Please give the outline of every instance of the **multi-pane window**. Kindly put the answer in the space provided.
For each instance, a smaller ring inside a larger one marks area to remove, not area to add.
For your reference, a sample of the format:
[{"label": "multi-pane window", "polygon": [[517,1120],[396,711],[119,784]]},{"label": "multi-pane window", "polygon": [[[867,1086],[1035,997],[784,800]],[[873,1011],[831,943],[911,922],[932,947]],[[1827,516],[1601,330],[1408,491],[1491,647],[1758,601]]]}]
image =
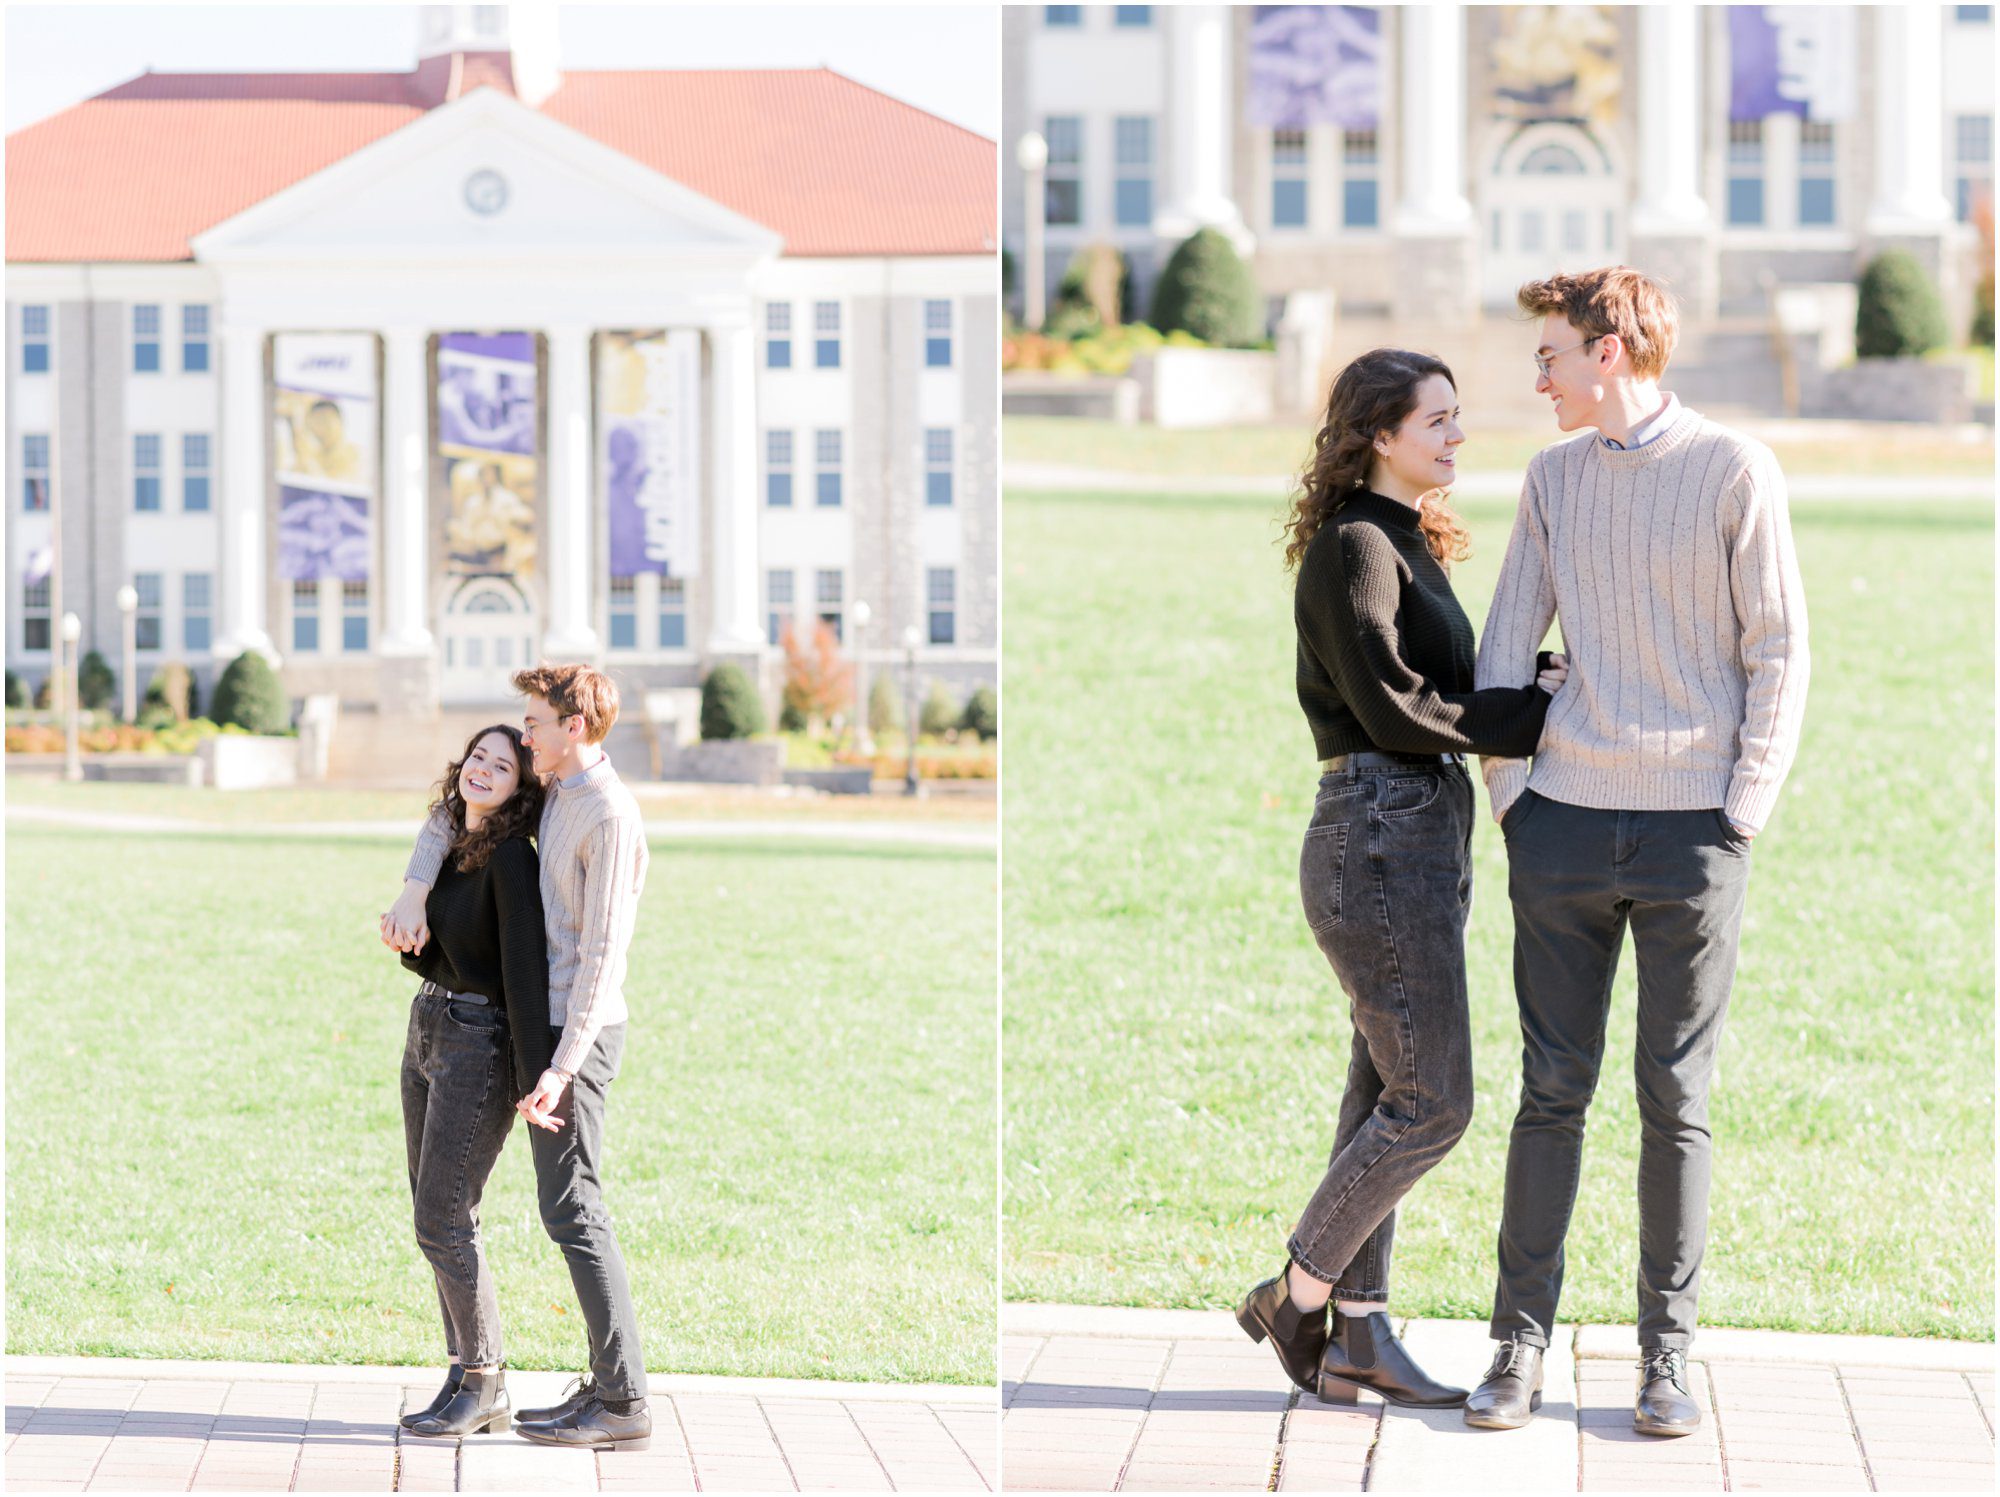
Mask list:
[{"label": "multi-pane window", "polygon": [[1762,120],[1730,121],[1727,155],[1727,223],[1732,226],[1761,226],[1765,221],[1764,197],[1765,183],[1764,127]]},{"label": "multi-pane window", "polygon": [[209,435],[204,433],[185,433],[182,444],[183,507],[186,512],[208,512],[211,507],[211,445]]},{"label": "multi-pane window", "polygon": [[27,512],[41,512],[49,509],[49,436],[44,433],[26,433],[22,439],[23,481],[23,510]]},{"label": "multi-pane window", "polygon": [[206,304],[190,304],[182,306],[182,368],[184,372],[206,372],[210,369],[209,308]]},{"label": "multi-pane window", "polygon": [[927,569],[928,639],[932,645],[950,645],[955,643],[955,569],[947,567]]},{"label": "multi-pane window", "polygon": [[24,305],[21,310],[22,358],[22,373],[46,373],[49,368],[49,309],[47,305]]},{"label": "multi-pane window", "polygon": [[161,507],[161,437],[157,434],[135,434],[133,452],[134,476],[134,509],[141,512],[157,512]]},{"label": "multi-pane window", "polygon": [[1992,5],[1958,5],[1954,7],[1956,20],[1962,23],[1986,23],[1991,21]]},{"label": "multi-pane window", "polygon": [[815,432],[816,488],[816,502],[819,507],[839,507],[842,503],[842,431],[821,429]]},{"label": "multi-pane window", "polygon": [[629,649],[637,647],[637,611],[635,581],[634,577],[613,575],[609,582],[609,647],[616,649]]},{"label": "multi-pane window", "polygon": [[837,642],[844,640],[844,573],[839,569],[821,569],[817,571],[816,584],[817,620],[828,627]]},{"label": "multi-pane window", "polygon": [[1274,228],[1303,228],[1308,222],[1307,139],[1304,130],[1273,130],[1271,142],[1271,176],[1272,180],[1271,223]]},{"label": "multi-pane window", "polygon": [[1808,120],[1801,123],[1799,154],[1798,206],[1797,221],[1802,226],[1824,226],[1836,223],[1835,154],[1834,124]]},{"label": "multi-pane window", "polygon": [[950,507],[954,499],[954,431],[950,428],[927,428],[924,433],[925,457],[926,505],[933,507]]},{"label": "multi-pane window", "polygon": [[140,373],[160,372],[160,333],[161,307],[156,304],[135,304],[132,309],[133,355],[133,371]]},{"label": "multi-pane window", "polygon": [[51,630],[52,584],[49,576],[45,575],[35,581],[24,581],[23,600],[23,644],[25,649],[33,651],[48,651],[51,647]]},{"label": "multi-pane window", "polygon": [[685,583],[680,578],[661,577],[659,591],[659,646],[664,649],[682,649],[686,647],[687,633],[687,617]]},{"label": "multi-pane window", "polygon": [[774,646],[780,644],[784,630],[792,618],[795,605],[795,575],[790,569],[775,569],[767,571],[766,582],[767,608],[767,630],[769,643]]},{"label": "multi-pane window", "polygon": [[1371,229],[1379,226],[1380,159],[1377,132],[1371,129],[1343,131],[1343,225],[1350,229]]},{"label": "multi-pane window", "polygon": [[364,580],[349,580],[342,583],[342,650],[352,652],[365,652],[368,648],[368,583]]},{"label": "multi-pane window", "polygon": [[791,304],[779,302],[766,305],[766,367],[773,369],[788,369],[792,367],[791,348]]},{"label": "multi-pane window", "polygon": [[205,572],[183,573],[182,621],[183,625],[183,648],[190,653],[206,653],[211,647],[212,574]]},{"label": "multi-pane window", "polygon": [[133,574],[133,585],[137,598],[137,611],[135,615],[135,648],[140,651],[157,651],[161,648],[162,632],[162,574],[154,572],[142,572]]},{"label": "multi-pane window", "polygon": [[1145,28],[1152,24],[1153,7],[1149,5],[1116,5],[1114,9],[1114,25],[1123,28]]},{"label": "multi-pane window", "polygon": [[793,503],[793,432],[783,429],[766,430],[766,501],[768,507],[791,507]]},{"label": "multi-pane window", "polygon": [[1082,18],[1082,7],[1078,5],[1044,5],[1044,24],[1050,28],[1061,27],[1077,28],[1081,26]]},{"label": "multi-pane window", "polygon": [[1114,122],[1115,169],[1114,211],[1118,226],[1145,227],[1151,225],[1153,210],[1154,153],[1154,120],[1147,116],[1120,116]]},{"label": "multi-pane window", "polygon": [[925,367],[951,367],[953,352],[953,331],[952,302],[947,299],[926,299],[923,304],[925,335]]},{"label": "multi-pane window", "polygon": [[1978,203],[1991,198],[1993,187],[1993,115],[1989,114],[1963,114],[1954,116],[1955,202],[1956,216],[1960,222],[1969,222]]},{"label": "multi-pane window", "polygon": [[821,301],[815,303],[815,366],[824,369],[839,368],[841,363],[841,307],[838,301]]},{"label": "multi-pane window", "polygon": [[316,652],[319,648],[319,583],[313,579],[295,579],[292,583],[292,647],[295,652]]},{"label": "multi-pane window", "polygon": [[1077,116],[1049,116],[1043,121],[1047,151],[1045,178],[1045,221],[1050,226],[1073,226],[1082,222],[1082,135],[1081,118]]}]

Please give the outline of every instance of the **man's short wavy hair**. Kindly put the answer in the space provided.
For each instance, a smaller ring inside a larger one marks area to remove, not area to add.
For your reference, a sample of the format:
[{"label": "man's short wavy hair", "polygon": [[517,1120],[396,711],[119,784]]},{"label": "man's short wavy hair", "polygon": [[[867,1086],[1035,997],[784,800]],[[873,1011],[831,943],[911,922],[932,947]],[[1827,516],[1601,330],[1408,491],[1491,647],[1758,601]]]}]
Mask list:
[{"label": "man's short wavy hair", "polygon": [[593,745],[602,742],[616,722],[619,711],[619,692],[610,677],[588,665],[578,664],[544,664],[517,672],[512,679],[513,688],[522,695],[546,700],[561,719],[580,714],[584,717],[583,742]]},{"label": "man's short wavy hair", "polygon": [[1616,333],[1625,348],[1634,376],[1654,379],[1664,372],[1677,342],[1680,318],[1676,300],[1659,280],[1622,264],[1574,274],[1561,274],[1522,285],[1517,294],[1518,305],[1528,317],[1560,315],[1586,339]]}]

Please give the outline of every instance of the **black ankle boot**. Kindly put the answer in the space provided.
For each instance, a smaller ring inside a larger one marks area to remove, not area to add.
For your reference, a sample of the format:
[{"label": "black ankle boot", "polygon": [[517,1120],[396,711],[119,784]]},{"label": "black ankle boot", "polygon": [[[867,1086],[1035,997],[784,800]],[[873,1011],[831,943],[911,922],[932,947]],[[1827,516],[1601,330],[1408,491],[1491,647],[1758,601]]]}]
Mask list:
[{"label": "black ankle boot", "polygon": [[1356,1317],[1336,1312],[1318,1371],[1318,1396],[1328,1403],[1354,1403],[1362,1387],[1375,1392],[1388,1403],[1409,1407],[1429,1408],[1452,1407],[1464,1403],[1466,1390],[1437,1382],[1419,1368],[1395,1334],[1386,1312],[1378,1311]]},{"label": "black ankle boot", "polygon": [[455,1361],[450,1363],[444,1384],[428,1405],[423,1408],[402,1415],[398,1421],[403,1429],[412,1429],[416,1423],[436,1415],[459,1389],[462,1383],[465,1369],[462,1364]]},{"label": "black ankle boot", "polygon": [[1326,1344],[1326,1310],[1303,1312],[1291,1301],[1287,1281],[1288,1269],[1272,1279],[1261,1282],[1250,1291],[1235,1314],[1239,1324],[1255,1343],[1269,1339],[1288,1377],[1303,1390],[1311,1391],[1315,1384],[1320,1356]]},{"label": "black ankle boot", "polygon": [[461,1385],[438,1412],[409,1425],[409,1433],[425,1437],[452,1437],[483,1433],[506,1428],[511,1421],[511,1410],[505,1387],[503,1368],[491,1372],[465,1371]]}]

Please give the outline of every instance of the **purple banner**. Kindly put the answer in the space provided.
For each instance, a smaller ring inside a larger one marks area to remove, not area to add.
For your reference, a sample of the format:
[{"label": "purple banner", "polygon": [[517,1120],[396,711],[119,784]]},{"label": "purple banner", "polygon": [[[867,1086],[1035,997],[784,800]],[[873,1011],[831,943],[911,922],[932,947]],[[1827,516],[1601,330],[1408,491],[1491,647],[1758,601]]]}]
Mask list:
[{"label": "purple banner", "polygon": [[1853,115],[1856,91],[1855,17],[1851,6],[1732,6],[1729,11],[1732,121],[1759,121],[1776,113],[1789,113],[1821,123],[1848,119]]},{"label": "purple banner", "polygon": [[699,349],[696,334],[682,328],[668,332],[607,332],[599,335],[599,425],[604,434],[602,461],[607,500],[610,576],[627,577],[643,572],[685,578],[698,572],[699,408]]},{"label": "purple banner", "polygon": [[286,580],[315,580],[332,577],[344,581],[366,581],[369,569],[370,537],[366,498],[280,484],[279,533],[279,575]]},{"label": "purple banner", "polygon": [[535,572],[537,560],[537,504],[540,482],[537,442],[536,342],[533,334],[511,333],[498,335],[446,334],[439,337],[437,355],[437,449],[444,462],[451,503],[445,531],[447,570],[453,575],[505,575],[524,579]]},{"label": "purple banner", "polygon": [[485,452],[534,456],[536,425],[535,352],[532,334],[473,335],[451,334],[440,336],[437,356],[439,443]]},{"label": "purple banner", "polygon": [[1279,129],[1300,129],[1325,123],[1359,131],[1378,128],[1381,108],[1382,44],[1379,9],[1366,6],[1273,5],[1256,7],[1250,29],[1249,77],[1244,116],[1249,123]]}]

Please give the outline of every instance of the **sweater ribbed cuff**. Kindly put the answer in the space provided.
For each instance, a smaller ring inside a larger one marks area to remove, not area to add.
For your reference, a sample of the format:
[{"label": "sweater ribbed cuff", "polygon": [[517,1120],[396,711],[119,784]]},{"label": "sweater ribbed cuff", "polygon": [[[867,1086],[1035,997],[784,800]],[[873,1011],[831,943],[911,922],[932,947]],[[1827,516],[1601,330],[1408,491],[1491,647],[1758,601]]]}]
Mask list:
[{"label": "sweater ribbed cuff", "polygon": [[1530,761],[1525,759],[1485,757],[1481,762],[1482,774],[1487,787],[1492,817],[1497,824],[1528,786]]},{"label": "sweater ribbed cuff", "polygon": [[601,1025],[578,1017],[571,1020],[563,1029],[561,1039],[550,1062],[552,1067],[574,1076],[580,1069],[595,1042]]}]

